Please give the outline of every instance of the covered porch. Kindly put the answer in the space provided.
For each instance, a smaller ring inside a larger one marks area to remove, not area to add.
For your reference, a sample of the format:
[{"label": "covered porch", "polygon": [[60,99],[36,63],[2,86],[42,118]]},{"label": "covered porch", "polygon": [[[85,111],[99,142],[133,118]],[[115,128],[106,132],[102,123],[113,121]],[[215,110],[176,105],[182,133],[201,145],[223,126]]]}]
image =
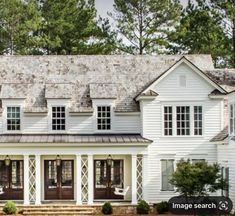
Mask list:
[{"label": "covered porch", "polygon": [[[55,143],[51,144],[45,143],[41,144],[37,143],[32,144],[26,143],[20,147],[16,147],[14,143],[8,144],[8,148],[1,146],[0,165],[0,185],[3,189],[3,193],[0,196],[0,201],[9,200],[16,200],[21,202],[26,205],[33,204],[38,205],[44,203],[52,202],[56,203],[61,201],[75,203],[78,205],[85,204],[91,205],[95,203],[99,203],[107,200],[117,202],[121,202],[135,204],[142,199],[146,199],[145,191],[147,176],[147,146],[149,142],[143,142],[139,143],[135,141],[137,143],[110,143],[97,143],[93,144],[89,143],[68,145],[68,143]],[[124,196],[115,194],[115,188],[128,189]]]}]

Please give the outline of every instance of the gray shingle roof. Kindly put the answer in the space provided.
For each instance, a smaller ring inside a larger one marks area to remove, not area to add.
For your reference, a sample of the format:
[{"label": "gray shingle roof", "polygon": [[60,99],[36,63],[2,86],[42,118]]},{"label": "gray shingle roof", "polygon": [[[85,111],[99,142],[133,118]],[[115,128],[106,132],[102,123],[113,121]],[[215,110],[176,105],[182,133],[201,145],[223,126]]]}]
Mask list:
[{"label": "gray shingle roof", "polygon": [[82,135],[60,134],[42,134],[38,135],[14,134],[11,134],[7,135],[0,135],[0,143],[145,143],[147,144],[153,142],[150,140],[145,138],[138,134],[119,134],[111,135],[113,134],[107,135]]},{"label": "gray shingle roof", "polygon": [[[10,98],[15,97],[22,98],[26,98],[25,109],[31,112],[41,110],[46,111],[46,98],[66,98],[70,100],[70,112],[88,112],[92,111],[92,102],[91,98],[116,98],[115,103],[115,111],[122,112],[139,111],[139,106],[134,100],[135,96],[140,92],[157,77],[179,60],[182,56],[178,55],[170,56],[165,55],[153,56],[119,56],[115,55],[111,56],[0,56],[0,85],[2,85],[1,98]],[[214,71],[213,63],[210,55],[187,55],[186,58],[202,70],[210,71]]]},{"label": "gray shingle roof", "polygon": [[209,141],[214,142],[222,141],[228,137],[228,126],[225,127],[225,128],[214,137]]}]

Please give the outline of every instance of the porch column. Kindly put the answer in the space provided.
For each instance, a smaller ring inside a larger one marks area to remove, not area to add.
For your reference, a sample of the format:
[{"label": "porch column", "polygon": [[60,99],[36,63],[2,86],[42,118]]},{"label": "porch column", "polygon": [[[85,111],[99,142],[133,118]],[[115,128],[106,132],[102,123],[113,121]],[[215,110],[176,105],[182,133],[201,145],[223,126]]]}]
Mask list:
[{"label": "porch column", "polygon": [[35,155],[36,175],[36,197],[35,204],[39,205],[40,203],[41,205],[41,155]]},{"label": "porch column", "polygon": [[148,163],[147,165],[148,161],[147,163],[148,156],[147,154],[143,154],[142,157],[142,186],[143,200],[147,201],[148,200],[147,197],[147,186],[148,172],[147,167],[148,169]]},{"label": "porch column", "polygon": [[132,188],[132,204],[137,204],[137,156],[136,154],[132,154],[132,162],[131,166],[132,172],[132,185],[131,190]]},{"label": "porch column", "polygon": [[93,159],[93,155],[88,155],[88,204],[93,204],[94,191],[93,187],[95,186],[93,186],[94,176],[93,174],[94,170]]},{"label": "porch column", "polygon": [[81,193],[82,195],[81,183],[82,185],[81,178],[81,168],[82,170],[81,163],[81,155],[76,155],[76,168],[77,170],[76,174],[77,172],[76,180],[77,190],[76,194],[77,192],[76,203],[77,205],[81,205],[82,204],[82,200]]},{"label": "porch column", "polygon": [[29,155],[24,155],[24,203],[25,205],[29,205]]}]

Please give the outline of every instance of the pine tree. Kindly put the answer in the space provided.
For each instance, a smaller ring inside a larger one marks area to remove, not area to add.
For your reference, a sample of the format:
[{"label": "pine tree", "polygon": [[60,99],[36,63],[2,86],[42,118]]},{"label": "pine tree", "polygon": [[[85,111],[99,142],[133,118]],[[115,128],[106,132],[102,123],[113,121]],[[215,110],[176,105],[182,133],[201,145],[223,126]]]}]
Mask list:
[{"label": "pine tree", "polygon": [[182,7],[178,0],[163,0],[159,1],[153,0],[114,0],[114,13],[108,13],[114,20],[116,24],[116,32],[118,35],[117,42],[119,50],[132,54],[158,53],[163,49],[167,43],[167,36],[174,28],[178,20]]},{"label": "pine tree", "polygon": [[42,30],[39,33],[43,45],[42,49],[45,53],[50,54],[96,54],[111,53],[113,49],[112,42],[112,34],[109,28],[109,23],[104,20],[97,21],[96,16],[96,12],[94,0],[41,0],[40,3],[43,20]]},{"label": "pine tree", "polygon": [[171,42],[170,50],[174,53],[204,54],[211,54],[215,63],[215,66],[219,67],[226,66],[229,58],[229,39],[224,32],[220,16],[213,10],[208,6],[204,0],[196,0],[196,4],[195,2],[189,0],[186,8],[182,12],[180,23],[175,32],[170,35],[169,39]]},{"label": "pine tree", "polygon": [[32,0],[2,0],[0,3],[0,54],[22,54],[27,53],[27,47],[30,43],[33,39],[33,32],[38,28],[38,24],[40,21],[40,17],[37,9],[37,5],[36,1]]},{"label": "pine tree", "polygon": [[225,25],[224,26],[224,30],[227,35],[231,38],[231,44],[230,42],[231,50],[231,67],[232,65],[235,69],[235,1],[233,0],[211,0],[210,3],[211,3],[210,5],[219,13],[220,13],[221,18],[222,18]]}]

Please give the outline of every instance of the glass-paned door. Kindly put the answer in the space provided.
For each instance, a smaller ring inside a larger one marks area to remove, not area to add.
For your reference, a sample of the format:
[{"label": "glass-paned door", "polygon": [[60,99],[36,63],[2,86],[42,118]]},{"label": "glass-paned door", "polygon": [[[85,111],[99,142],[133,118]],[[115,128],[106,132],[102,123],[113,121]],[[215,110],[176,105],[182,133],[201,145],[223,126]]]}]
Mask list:
[{"label": "glass-paned door", "polygon": [[55,160],[47,160],[44,162],[45,170],[45,199],[48,200],[73,200],[74,198],[74,164],[72,160],[62,160],[59,166],[57,165]]},{"label": "glass-paned door", "polygon": [[0,186],[3,187],[3,191],[4,193],[0,195],[0,200],[23,200],[23,174],[23,161],[21,160],[11,160],[9,166],[6,166],[4,160],[1,160],[0,163]]},{"label": "glass-paned door", "polygon": [[115,187],[122,188],[123,188],[123,181],[124,177],[123,170],[123,160],[113,160],[111,164],[109,166],[106,160],[95,160],[94,164],[95,170],[95,183],[94,198],[97,199],[123,199],[123,196],[118,196],[114,194],[115,188]]}]

